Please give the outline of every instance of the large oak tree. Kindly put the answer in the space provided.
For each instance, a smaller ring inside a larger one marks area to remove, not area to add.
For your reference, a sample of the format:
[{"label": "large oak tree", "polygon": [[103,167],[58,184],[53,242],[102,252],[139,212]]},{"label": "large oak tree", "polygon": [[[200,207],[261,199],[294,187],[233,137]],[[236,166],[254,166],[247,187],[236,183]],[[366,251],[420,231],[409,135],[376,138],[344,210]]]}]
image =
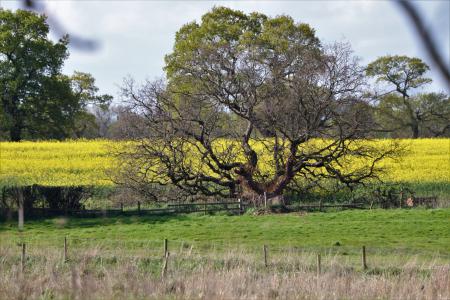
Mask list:
[{"label": "large oak tree", "polygon": [[187,193],[213,195],[251,197],[265,193],[270,197],[282,194],[288,188],[306,188],[319,185],[325,180],[336,180],[351,187],[379,175],[378,162],[396,153],[395,147],[376,147],[364,140],[371,131],[373,123],[363,98],[365,84],[363,71],[346,44],[322,45],[309,25],[295,22],[288,16],[270,17],[257,13],[247,14],[219,6],[203,16],[200,23],[193,22],[184,26],[177,32],[173,52],[166,56],[166,81],[147,82],[139,86],[132,80],[126,80],[122,90],[136,121],[129,128],[129,137],[136,140],[122,155],[121,180],[138,187],[154,184],[175,186]]}]

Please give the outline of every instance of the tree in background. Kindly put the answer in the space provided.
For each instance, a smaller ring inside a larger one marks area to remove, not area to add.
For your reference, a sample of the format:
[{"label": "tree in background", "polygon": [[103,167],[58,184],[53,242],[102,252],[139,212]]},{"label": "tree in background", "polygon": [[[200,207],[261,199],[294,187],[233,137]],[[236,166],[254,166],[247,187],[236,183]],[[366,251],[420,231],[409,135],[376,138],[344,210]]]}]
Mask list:
[{"label": "tree in background", "polygon": [[431,79],[425,77],[425,73],[430,69],[420,58],[412,58],[405,56],[385,56],[379,58],[367,66],[366,72],[368,76],[375,77],[378,82],[383,82],[387,84],[387,90],[378,100],[376,112],[378,116],[382,131],[395,132],[400,136],[409,136],[415,138],[422,136],[441,136],[448,135],[450,130],[450,112],[449,97],[443,93],[414,94],[415,90],[431,82]]},{"label": "tree in background", "polygon": [[121,155],[123,161],[122,176],[138,186],[156,184],[162,185],[171,184],[191,194],[234,196],[236,192],[247,198],[265,193],[269,197],[280,195],[288,188],[318,186],[322,180],[336,180],[348,186],[356,185],[379,175],[379,161],[396,154],[396,148],[390,145],[385,148],[373,147],[370,143],[357,141],[368,137],[373,125],[370,115],[365,113],[367,107],[363,98],[364,71],[353,57],[348,45],[337,44],[322,46],[310,25],[295,22],[288,15],[271,18],[259,13],[247,14],[219,6],[203,16],[200,24],[193,22],[182,27],[177,33],[173,52],[166,57],[167,82],[149,82],[137,87],[133,80],[126,81],[123,90],[125,98],[129,100],[131,112],[139,116],[130,135],[137,142],[130,145],[130,151]]},{"label": "tree in background", "polygon": [[11,141],[18,141],[24,138],[47,138],[62,139],[70,136],[74,133],[75,120],[84,114],[89,103],[106,103],[112,99],[108,95],[97,96],[98,89],[94,86],[94,80],[90,74],[77,72],[71,77],[62,74],[61,69],[69,54],[67,48],[69,37],[65,36],[57,42],[53,42],[48,38],[49,28],[46,22],[46,17],[28,11],[20,10],[13,12],[6,10],[0,10],[0,69],[1,131],[6,132]]},{"label": "tree in background", "polygon": [[112,100],[112,96],[106,94],[102,95],[98,94],[99,90],[95,84],[95,80],[90,73],[76,72],[70,77],[72,93],[78,101],[79,107],[78,112],[74,115],[73,134],[75,138],[90,138],[105,137],[102,133],[102,124],[99,118],[100,112],[106,113],[109,109],[110,104]]},{"label": "tree in background", "polygon": [[420,112],[421,128],[422,136],[431,137],[450,137],[450,96],[444,93],[428,93],[426,94],[421,94],[416,97],[417,101],[415,110]]}]

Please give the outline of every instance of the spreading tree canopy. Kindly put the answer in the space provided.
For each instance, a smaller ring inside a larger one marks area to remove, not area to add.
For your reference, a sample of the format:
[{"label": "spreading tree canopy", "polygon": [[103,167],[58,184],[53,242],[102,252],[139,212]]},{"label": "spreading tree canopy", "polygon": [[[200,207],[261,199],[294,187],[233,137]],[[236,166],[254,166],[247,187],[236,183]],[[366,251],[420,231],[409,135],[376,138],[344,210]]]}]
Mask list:
[{"label": "spreading tree canopy", "polygon": [[165,68],[167,79],[138,85],[131,79],[126,80],[123,89],[124,96],[129,102],[129,109],[135,116],[133,125],[129,129],[129,136],[137,141],[131,145],[132,149],[123,153],[122,180],[139,188],[152,184],[176,186],[187,193],[225,196],[238,194],[245,198],[266,193],[269,197],[278,195],[287,189],[301,189],[315,187],[328,180],[336,180],[350,187],[377,176],[379,161],[396,153],[394,147],[380,148],[359,140],[368,137],[373,124],[364,99],[364,70],[358,64],[347,44],[323,45],[308,24],[295,22],[290,16],[269,17],[259,13],[248,14],[223,7],[216,7],[202,17],[201,22],[192,22],[183,26],[177,33],[172,53],[166,56]]}]

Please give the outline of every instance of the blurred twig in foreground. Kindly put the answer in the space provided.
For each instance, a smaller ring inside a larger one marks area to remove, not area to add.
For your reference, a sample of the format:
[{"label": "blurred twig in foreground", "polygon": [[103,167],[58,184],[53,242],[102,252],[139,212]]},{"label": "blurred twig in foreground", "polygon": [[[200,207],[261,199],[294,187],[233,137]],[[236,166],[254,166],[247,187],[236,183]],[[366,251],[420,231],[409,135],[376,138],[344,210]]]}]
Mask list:
[{"label": "blurred twig in foreground", "polygon": [[[22,5],[25,9],[32,10],[40,14],[45,14],[51,29],[56,35],[60,37],[68,32],[55,16],[51,14],[47,11],[44,3],[40,1],[30,0],[23,0]],[[75,34],[70,33],[70,46],[74,47],[81,50],[89,51],[93,51],[97,49],[99,45],[97,41],[90,39],[85,38]]]}]

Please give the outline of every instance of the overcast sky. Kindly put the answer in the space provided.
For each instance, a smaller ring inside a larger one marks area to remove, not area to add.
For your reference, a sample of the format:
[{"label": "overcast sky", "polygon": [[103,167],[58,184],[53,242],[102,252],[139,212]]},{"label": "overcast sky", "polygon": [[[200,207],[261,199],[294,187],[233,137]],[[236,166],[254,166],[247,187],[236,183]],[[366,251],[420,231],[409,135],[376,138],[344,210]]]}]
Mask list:
[{"label": "overcast sky", "polygon": [[[187,22],[197,20],[214,6],[224,6],[248,12],[257,11],[270,16],[285,14],[292,16],[297,22],[304,22],[315,28],[317,35],[323,42],[348,41],[364,65],[379,57],[388,54],[396,54],[420,57],[433,68],[429,75],[433,80],[433,84],[427,90],[450,92],[426,55],[409,22],[394,3],[387,1],[47,1],[41,3],[52,19],[60,24],[70,34],[98,41],[98,48],[94,51],[86,51],[71,47],[70,56],[65,65],[65,73],[71,73],[76,70],[93,74],[102,93],[107,93],[117,96],[118,88],[125,76],[130,75],[138,80],[161,78],[163,73],[164,56],[171,52],[176,31]],[[449,65],[450,55],[450,0],[415,2],[432,30],[440,51]],[[0,0],[0,4],[3,8],[16,9],[20,7],[21,2]]]}]

